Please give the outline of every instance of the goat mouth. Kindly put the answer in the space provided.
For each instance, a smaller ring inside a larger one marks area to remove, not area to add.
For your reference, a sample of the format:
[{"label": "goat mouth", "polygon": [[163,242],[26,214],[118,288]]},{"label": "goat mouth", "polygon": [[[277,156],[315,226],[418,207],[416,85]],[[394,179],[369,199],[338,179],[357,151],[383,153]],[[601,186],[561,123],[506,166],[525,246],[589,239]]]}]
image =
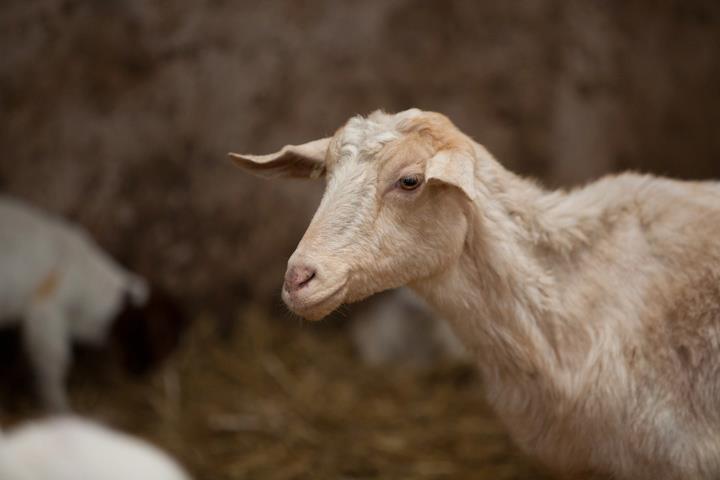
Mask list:
[{"label": "goat mouth", "polygon": [[295,298],[284,290],[283,293],[283,299],[287,305],[294,313],[312,321],[319,320],[326,316],[338,307],[343,301],[346,292],[347,282],[344,282],[326,293],[324,292],[319,295],[313,295],[313,298],[302,301]]}]

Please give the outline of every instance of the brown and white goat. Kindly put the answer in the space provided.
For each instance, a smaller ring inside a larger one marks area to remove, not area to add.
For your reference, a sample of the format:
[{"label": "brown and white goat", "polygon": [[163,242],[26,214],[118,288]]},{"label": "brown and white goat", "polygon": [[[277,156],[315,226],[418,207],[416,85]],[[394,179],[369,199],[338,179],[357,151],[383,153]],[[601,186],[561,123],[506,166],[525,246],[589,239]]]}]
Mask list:
[{"label": "brown and white goat", "polygon": [[608,177],[571,192],[548,191],[507,171],[482,147],[441,115],[414,109],[393,115],[377,112],[366,118],[354,117],[333,136],[263,156],[232,155],[238,164],[265,176],[326,177],[326,191],[315,217],[289,262],[282,297],[293,311],[309,319],[320,319],[342,303],[355,301],[389,288],[410,285],[449,321],[476,359],[487,386],[487,397],[517,443],[559,473],[627,479],[720,479],[720,183],[684,182],[636,174]]}]

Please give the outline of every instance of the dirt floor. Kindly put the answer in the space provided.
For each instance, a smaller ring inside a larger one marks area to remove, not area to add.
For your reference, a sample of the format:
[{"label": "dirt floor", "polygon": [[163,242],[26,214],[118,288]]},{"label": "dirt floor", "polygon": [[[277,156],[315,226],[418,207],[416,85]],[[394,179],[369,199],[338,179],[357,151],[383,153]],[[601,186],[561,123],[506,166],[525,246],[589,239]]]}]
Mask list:
[{"label": "dirt floor", "polygon": [[[482,400],[482,385],[470,366],[445,365],[422,371],[364,368],[356,358],[346,330],[329,325],[307,324],[291,317],[271,319],[259,309],[248,308],[239,314],[239,326],[234,335],[219,339],[215,320],[206,315],[198,318],[180,350],[160,371],[141,381],[114,374],[77,378],[72,381],[72,401],[78,412],[153,441],[175,455],[199,480],[250,479],[546,479],[527,459],[522,458]],[[11,415],[6,413],[0,419],[4,426],[39,413],[24,406]]]}]

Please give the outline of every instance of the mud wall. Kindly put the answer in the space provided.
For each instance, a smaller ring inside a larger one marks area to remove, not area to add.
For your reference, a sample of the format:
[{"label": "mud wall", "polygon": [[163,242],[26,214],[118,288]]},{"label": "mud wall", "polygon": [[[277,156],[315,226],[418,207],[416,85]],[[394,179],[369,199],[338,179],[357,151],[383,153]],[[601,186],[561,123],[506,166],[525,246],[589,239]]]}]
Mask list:
[{"label": "mud wall", "polygon": [[224,158],[228,150],[263,152],[331,133],[349,116],[381,108],[391,112],[413,106],[444,112],[511,168],[555,185],[568,185],[613,171],[629,168],[689,178],[720,177],[720,3],[709,1],[585,1],[533,0],[525,2],[426,1],[206,1],[146,2],[127,0],[6,0],[0,7],[0,189],[85,223],[102,245],[138,270],[167,283],[190,299],[211,303],[234,297],[277,301],[276,293],[285,263],[317,203],[322,185],[302,182],[268,183],[235,171]]}]

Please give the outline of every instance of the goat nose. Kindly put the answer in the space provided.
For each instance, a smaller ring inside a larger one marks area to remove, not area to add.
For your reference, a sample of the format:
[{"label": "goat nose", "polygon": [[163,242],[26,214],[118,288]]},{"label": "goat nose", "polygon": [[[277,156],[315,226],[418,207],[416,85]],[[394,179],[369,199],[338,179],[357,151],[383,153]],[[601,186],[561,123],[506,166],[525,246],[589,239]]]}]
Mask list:
[{"label": "goat nose", "polygon": [[295,265],[290,267],[289,267],[285,277],[284,287],[287,292],[294,292],[308,285],[316,276],[316,272],[314,268],[304,265]]}]

